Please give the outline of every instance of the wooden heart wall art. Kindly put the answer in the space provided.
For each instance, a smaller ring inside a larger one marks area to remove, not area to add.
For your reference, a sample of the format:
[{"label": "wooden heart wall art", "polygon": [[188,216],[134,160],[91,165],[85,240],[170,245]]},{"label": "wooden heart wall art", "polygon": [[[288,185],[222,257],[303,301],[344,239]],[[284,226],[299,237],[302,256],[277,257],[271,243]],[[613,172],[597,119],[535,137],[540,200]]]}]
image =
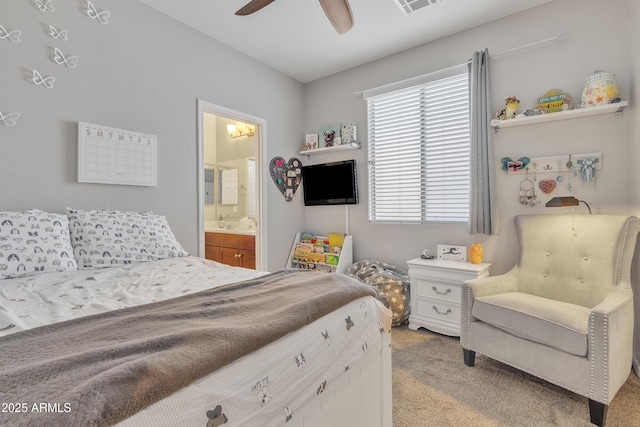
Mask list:
[{"label": "wooden heart wall art", "polygon": [[270,162],[269,170],[272,179],[280,191],[284,196],[286,201],[291,201],[293,198],[296,191],[300,184],[302,177],[302,162],[296,158],[291,158],[287,161],[281,157],[274,157]]},{"label": "wooden heart wall art", "polygon": [[541,180],[538,185],[541,190],[546,194],[550,194],[556,187],[556,180],[552,179],[548,179],[550,180]]}]

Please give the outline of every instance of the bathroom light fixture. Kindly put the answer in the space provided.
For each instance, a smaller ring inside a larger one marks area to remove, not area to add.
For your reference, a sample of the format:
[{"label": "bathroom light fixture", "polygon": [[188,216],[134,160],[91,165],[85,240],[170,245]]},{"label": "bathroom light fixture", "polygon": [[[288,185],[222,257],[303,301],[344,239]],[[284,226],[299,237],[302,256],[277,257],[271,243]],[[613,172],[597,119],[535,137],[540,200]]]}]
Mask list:
[{"label": "bathroom light fixture", "polygon": [[590,215],[592,213],[591,209],[588,203],[582,200],[579,200],[572,196],[567,196],[565,197],[555,197],[548,201],[545,206],[548,207],[562,207],[577,206],[581,203],[584,203],[587,207]]},{"label": "bathroom light fixture", "polygon": [[227,131],[232,138],[235,138],[243,136],[255,136],[255,127],[247,124],[241,123],[240,125],[230,124],[227,125]]}]

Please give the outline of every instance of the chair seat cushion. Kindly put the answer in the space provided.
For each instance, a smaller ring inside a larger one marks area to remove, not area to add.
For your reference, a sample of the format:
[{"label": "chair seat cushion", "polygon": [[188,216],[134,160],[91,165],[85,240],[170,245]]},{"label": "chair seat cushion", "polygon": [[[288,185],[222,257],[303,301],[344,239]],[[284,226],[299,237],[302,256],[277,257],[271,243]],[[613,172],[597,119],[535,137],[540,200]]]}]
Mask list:
[{"label": "chair seat cushion", "polygon": [[587,329],[590,309],[581,306],[518,292],[510,292],[476,298],[473,305],[472,315],[481,321],[503,330],[521,338],[541,343],[578,356],[587,356]]}]

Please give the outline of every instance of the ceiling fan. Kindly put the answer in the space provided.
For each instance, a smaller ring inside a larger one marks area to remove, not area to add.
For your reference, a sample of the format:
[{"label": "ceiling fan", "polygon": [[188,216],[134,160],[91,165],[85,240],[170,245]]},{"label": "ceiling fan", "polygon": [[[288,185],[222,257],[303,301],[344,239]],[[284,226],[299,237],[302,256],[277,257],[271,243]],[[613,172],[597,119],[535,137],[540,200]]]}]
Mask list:
[{"label": "ceiling fan", "polygon": [[[353,24],[353,18],[351,9],[348,0],[319,0],[322,7],[327,17],[339,34],[344,34],[352,28]],[[242,16],[254,13],[276,0],[252,0],[234,14]]]}]

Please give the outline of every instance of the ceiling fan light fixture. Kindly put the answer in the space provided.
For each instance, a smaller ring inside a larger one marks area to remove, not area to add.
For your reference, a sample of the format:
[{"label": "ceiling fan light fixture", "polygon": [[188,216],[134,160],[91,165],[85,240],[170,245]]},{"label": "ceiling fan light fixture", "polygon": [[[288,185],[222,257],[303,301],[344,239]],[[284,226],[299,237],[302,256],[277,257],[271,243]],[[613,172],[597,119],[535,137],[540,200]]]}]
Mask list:
[{"label": "ceiling fan light fixture", "polygon": [[403,12],[408,15],[424,7],[442,2],[442,0],[393,0]]}]

